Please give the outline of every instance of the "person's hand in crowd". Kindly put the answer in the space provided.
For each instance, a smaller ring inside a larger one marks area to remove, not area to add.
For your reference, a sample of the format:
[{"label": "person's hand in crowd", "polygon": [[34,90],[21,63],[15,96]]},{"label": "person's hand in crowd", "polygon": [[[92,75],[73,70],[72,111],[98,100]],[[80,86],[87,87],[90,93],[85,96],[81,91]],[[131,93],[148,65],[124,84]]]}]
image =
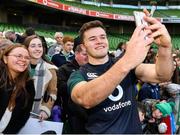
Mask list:
[{"label": "person's hand in crowd", "polygon": [[150,17],[150,16],[149,12],[145,9],[144,8],[144,12],[147,16],[144,17],[145,21],[147,21],[149,24],[150,25],[145,28],[145,29],[149,30],[148,29],[152,31],[152,34],[149,35],[149,37],[154,38],[154,43],[155,43],[160,46],[163,47],[170,47],[172,46],[171,42],[171,38],[165,26],[166,25],[163,25],[160,21],[153,17]]},{"label": "person's hand in crowd", "polygon": [[45,113],[47,112],[41,111],[39,115],[40,115],[39,120],[40,118],[40,121],[46,120],[48,117],[49,116]]}]

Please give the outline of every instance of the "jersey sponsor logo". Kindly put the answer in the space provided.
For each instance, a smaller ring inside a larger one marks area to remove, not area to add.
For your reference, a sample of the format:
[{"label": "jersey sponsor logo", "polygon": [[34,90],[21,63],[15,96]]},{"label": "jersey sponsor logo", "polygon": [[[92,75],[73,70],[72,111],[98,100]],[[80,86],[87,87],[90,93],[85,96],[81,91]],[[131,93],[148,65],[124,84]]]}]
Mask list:
[{"label": "jersey sponsor logo", "polygon": [[123,90],[121,86],[119,85],[115,88],[118,90],[118,94],[119,95],[115,96],[111,94],[112,95],[108,96],[109,99],[115,102],[116,101],[118,101],[122,98],[123,94]]},{"label": "jersey sponsor logo", "polygon": [[[117,110],[123,108],[127,106],[130,106],[131,105],[131,101],[129,99],[128,101],[122,102],[118,102],[118,104],[113,104],[115,105],[104,108],[105,113],[106,112],[109,112]],[[118,90],[118,94],[116,96],[112,95],[112,94],[108,96],[109,99],[114,102],[119,101],[123,96],[123,88],[119,85],[115,88]]]},{"label": "jersey sponsor logo", "polygon": [[88,79],[93,79],[98,77],[97,73],[91,73],[89,72],[87,73]]},{"label": "jersey sponsor logo", "polygon": [[109,112],[117,110],[123,108],[127,106],[130,106],[131,105],[131,101],[129,100],[125,102],[120,102],[117,104],[113,104],[115,105],[104,108],[105,113],[106,112]]}]

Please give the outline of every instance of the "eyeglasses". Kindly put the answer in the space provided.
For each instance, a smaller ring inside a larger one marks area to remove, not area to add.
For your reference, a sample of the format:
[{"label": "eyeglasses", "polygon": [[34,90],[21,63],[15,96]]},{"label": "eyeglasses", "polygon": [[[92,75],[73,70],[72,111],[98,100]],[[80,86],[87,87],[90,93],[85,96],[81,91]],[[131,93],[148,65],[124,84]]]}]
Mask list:
[{"label": "eyeglasses", "polygon": [[24,56],[20,54],[18,55],[12,54],[10,55],[6,55],[9,56],[13,56],[17,58],[17,60],[24,60],[22,59],[29,61],[30,59],[30,57],[28,56]]}]

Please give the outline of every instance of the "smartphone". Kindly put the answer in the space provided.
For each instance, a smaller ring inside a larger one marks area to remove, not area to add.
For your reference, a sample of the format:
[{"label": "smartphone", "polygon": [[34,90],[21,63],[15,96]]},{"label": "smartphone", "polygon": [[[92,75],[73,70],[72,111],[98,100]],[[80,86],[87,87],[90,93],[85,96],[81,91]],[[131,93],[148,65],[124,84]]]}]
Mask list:
[{"label": "smartphone", "polygon": [[[134,11],[133,13],[134,15],[136,26],[138,26],[142,24],[148,25],[148,23],[142,18],[146,15],[144,14],[146,13],[138,11]],[[151,8],[150,15],[148,16],[152,17],[156,9],[156,7],[154,4]]]},{"label": "smartphone", "polygon": [[134,15],[136,26],[139,26],[143,24],[148,25],[148,23],[142,18],[146,15],[145,14],[144,12],[134,11],[133,13]]}]

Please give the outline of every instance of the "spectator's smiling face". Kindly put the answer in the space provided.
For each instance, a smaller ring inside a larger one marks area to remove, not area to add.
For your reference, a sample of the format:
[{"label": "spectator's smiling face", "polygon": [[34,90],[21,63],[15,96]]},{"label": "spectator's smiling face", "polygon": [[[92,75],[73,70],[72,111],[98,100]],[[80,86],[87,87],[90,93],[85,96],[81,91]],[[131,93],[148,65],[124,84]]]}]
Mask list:
[{"label": "spectator's smiling face", "polygon": [[86,48],[88,55],[89,56],[95,58],[104,58],[107,54],[109,48],[108,43],[107,37],[105,32],[102,28],[98,27],[94,28],[92,28],[88,30],[84,33],[84,44]]},{"label": "spectator's smiling face", "polygon": [[28,47],[28,50],[31,58],[34,59],[40,59],[42,57],[43,53],[43,48],[41,40],[39,38],[36,38],[32,39]]},{"label": "spectator's smiling face", "polygon": [[23,72],[27,69],[30,59],[29,54],[27,50],[27,49],[20,47],[16,47],[18,48],[13,49],[8,55],[4,57],[4,62],[7,64],[9,71],[13,77],[19,76],[18,75],[22,72]]}]

